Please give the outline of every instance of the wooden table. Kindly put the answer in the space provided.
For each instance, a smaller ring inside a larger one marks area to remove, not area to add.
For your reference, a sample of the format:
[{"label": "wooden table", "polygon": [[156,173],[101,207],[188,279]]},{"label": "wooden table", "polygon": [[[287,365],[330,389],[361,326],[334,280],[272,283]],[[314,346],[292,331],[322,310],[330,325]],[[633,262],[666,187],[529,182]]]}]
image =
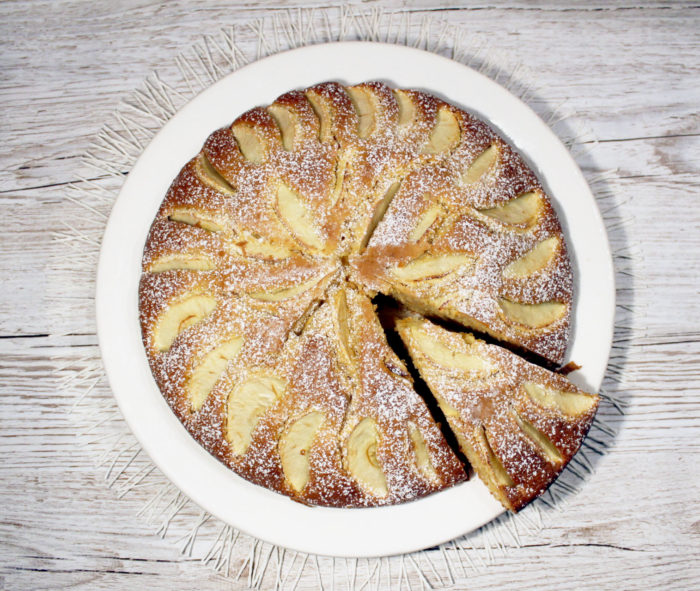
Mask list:
[{"label": "wooden table", "polygon": [[[469,35],[479,33],[488,38],[490,46],[531,66],[543,91],[533,98],[555,106],[566,99],[579,120],[585,121],[598,142],[582,165],[617,171],[604,176],[601,205],[611,222],[618,265],[618,328],[606,388],[627,404],[623,416],[608,408],[604,419],[612,428],[608,452],[600,457],[580,492],[569,497],[567,510],[553,514],[546,528],[518,547],[506,540],[509,552],[469,578],[469,589],[567,589],[587,587],[609,589],[687,589],[700,587],[700,362],[700,114],[700,10],[689,2],[542,2],[540,8],[526,2],[494,1],[455,10],[448,1],[410,3],[395,1],[380,4],[385,11],[446,19]],[[241,25],[288,10],[280,1],[208,2],[46,2],[21,0],[0,4],[0,123],[0,201],[5,222],[0,237],[0,475],[0,587],[8,589],[240,588],[244,582],[230,582],[155,535],[136,513],[143,503],[138,493],[117,501],[96,466],[94,449],[76,444],[72,397],[58,389],[51,372],[57,365],[96,351],[90,272],[72,286],[62,285],[55,270],[71,262],[57,260],[55,234],[81,225],[86,212],[65,197],[64,186],[77,181],[76,163],[111,111],[155,69],[172,69],[175,56],[223,25]],[[339,2],[310,0],[304,6],[337,6]],[[253,29],[246,27],[241,44],[254,43]],[[303,579],[298,588],[315,588],[314,579]]]}]

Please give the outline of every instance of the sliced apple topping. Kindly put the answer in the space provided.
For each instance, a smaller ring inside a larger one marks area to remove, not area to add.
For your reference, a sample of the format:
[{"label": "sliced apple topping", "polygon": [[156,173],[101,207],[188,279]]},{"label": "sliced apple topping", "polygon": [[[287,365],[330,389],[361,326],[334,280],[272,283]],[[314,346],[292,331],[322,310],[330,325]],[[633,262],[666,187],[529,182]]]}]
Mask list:
[{"label": "sliced apple topping", "polygon": [[186,383],[185,390],[191,402],[193,411],[198,411],[204,403],[228,365],[238,354],[243,344],[244,338],[235,336],[209,352],[195,368]]},{"label": "sliced apple topping", "polygon": [[371,91],[363,87],[347,87],[346,90],[355,108],[358,118],[358,126],[357,133],[360,138],[366,138],[375,130],[376,123],[374,98]]},{"label": "sliced apple topping", "polygon": [[203,183],[220,192],[228,194],[234,194],[235,190],[231,185],[211,164],[204,154],[201,152],[197,160],[195,170],[198,177]]},{"label": "sliced apple topping", "polygon": [[546,435],[539,430],[533,425],[522,417],[519,414],[515,409],[512,409],[512,414],[519,427],[525,434],[532,441],[540,448],[546,458],[551,464],[556,465],[563,462],[563,457],[556,447]]},{"label": "sliced apple topping", "polygon": [[241,153],[247,160],[256,164],[260,164],[265,160],[267,151],[265,143],[253,127],[245,123],[237,123],[232,128],[232,132],[235,138]]},{"label": "sliced apple topping", "polygon": [[399,111],[398,126],[403,127],[409,125],[414,121],[416,113],[415,105],[408,94],[401,90],[393,90],[398,104]]},{"label": "sliced apple topping", "polygon": [[542,328],[549,325],[562,318],[567,313],[567,307],[564,303],[553,301],[535,304],[527,304],[514,302],[500,297],[499,304],[507,319],[531,328]]},{"label": "sliced apple topping", "polygon": [[378,429],[375,421],[370,418],[364,418],[354,429],[348,439],[347,454],[348,470],[361,486],[377,497],[383,497],[388,494],[388,490],[385,476],[378,462],[376,454],[379,437]]},{"label": "sliced apple topping", "polygon": [[205,217],[200,211],[181,209],[175,209],[168,216],[169,220],[201,228],[211,232],[220,232],[224,228],[214,221]]},{"label": "sliced apple topping", "polygon": [[445,211],[440,205],[432,204],[420,217],[409,235],[409,240],[413,242],[418,242],[426,233],[438,218],[444,217]]},{"label": "sliced apple topping", "polygon": [[295,118],[288,109],[280,105],[274,104],[266,108],[275,121],[280,130],[283,146],[285,150],[290,151],[294,150],[294,144],[296,133],[296,129]]},{"label": "sliced apple topping", "polygon": [[502,205],[492,208],[479,210],[484,214],[508,225],[532,226],[539,216],[542,206],[542,197],[539,192],[534,191],[523,194]]},{"label": "sliced apple topping", "polygon": [[508,474],[499,458],[494,452],[489,440],[487,431],[483,425],[480,425],[475,428],[474,435],[484,454],[486,455],[488,466],[496,484],[501,487],[510,487],[514,486],[514,482]]},{"label": "sliced apple topping", "polygon": [[236,252],[255,258],[268,259],[277,260],[287,258],[291,255],[291,250],[287,247],[258,238],[249,238],[245,239],[241,239],[235,242]]},{"label": "sliced apple topping", "polygon": [[272,302],[279,302],[289,299],[310,289],[315,285],[318,284],[321,279],[320,277],[315,277],[310,280],[290,287],[281,287],[270,290],[258,291],[247,294],[253,298],[261,301]]},{"label": "sliced apple topping", "polygon": [[160,257],[149,265],[148,272],[157,273],[173,270],[184,270],[207,271],[213,270],[215,267],[214,263],[206,256],[202,254],[176,254]]},{"label": "sliced apple topping", "polygon": [[353,352],[350,340],[349,317],[349,313],[347,305],[347,299],[345,291],[341,289],[336,292],[333,297],[333,306],[336,318],[338,329],[338,335],[344,352],[348,361],[353,359]]},{"label": "sliced apple topping", "polygon": [[567,415],[576,417],[589,412],[598,404],[598,397],[587,393],[571,392],[549,388],[532,382],[527,382],[522,385],[529,397],[537,404],[542,407],[549,409],[557,410]]},{"label": "sliced apple topping", "polygon": [[216,299],[208,295],[198,294],[188,297],[178,302],[171,304],[163,314],[159,317],[154,329],[154,345],[158,351],[163,352],[169,350],[176,337],[187,328],[201,321],[211,313],[216,306]]},{"label": "sliced apple topping", "polygon": [[231,446],[231,450],[234,455],[241,455],[246,452],[250,444],[252,434],[260,419],[284,393],[287,385],[284,381],[273,375],[262,374],[249,377],[234,388],[228,396],[227,414],[226,437]]},{"label": "sliced apple topping", "polygon": [[312,90],[306,91],[306,96],[315,114],[319,121],[319,139],[323,142],[327,142],[332,139],[332,114],[324,98],[317,94]]},{"label": "sliced apple topping", "polygon": [[295,491],[300,492],[305,488],[308,482],[310,469],[308,453],[319,429],[325,419],[324,412],[313,411],[296,420],[282,436],[279,441],[279,452],[282,466],[285,477]]},{"label": "sliced apple topping", "polygon": [[401,183],[400,181],[396,181],[389,187],[383,197],[377,204],[372,218],[367,228],[361,244],[361,248],[365,248],[369,242],[377,226],[385,214],[394,197],[398,191]]},{"label": "sliced apple topping", "polygon": [[527,277],[547,267],[554,258],[560,248],[560,241],[558,237],[553,236],[540,242],[528,252],[505,267],[503,271],[503,276],[507,278],[522,278]]},{"label": "sliced apple topping", "polygon": [[346,169],[348,165],[349,155],[345,153],[338,158],[335,167],[335,179],[330,201],[331,206],[335,206],[338,202],[342,193],[342,190],[345,178]]},{"label": "sliced apple topping", "polygon": [[323,248],[324,244],[314,223],[312,213],[303,202],[299,195],[284,183],[280,183],[277,190],[277,205],[278,211],[282,219],[297,238],[306,245],[319,250]]},{"label": "sliced apple topping", "polygon": [[494,164],[497,160],[499,155],[498,148],[492,144],[474,160],[464,172],[461,179],[468,184],[472,184],[478,182],[482,177]]},{"label": "sliced apple topping", "polygon": [[393,268],[391,271],[397,278],[403,281],[417,281],[441,278],[460,269],[470,267],[474,264],[474,258],[465,254],[450,254],[438,255],[425,253],[403,266]]},{"label": "sliced apple topping", "polygon": [[416,461],[416,465],[423,476],[428,480],[434,482],[438,480],[437,474],[431,462],[429,453],[424,439],[420,431],[416,425],[411,422],[408,423],[409,431],[409,435],[411,440]]},{"label": "sliced apple topping", "polygon": [[452,111],[445,107],[438,109],[436,123],[431,133],[427,144],[423,149],[423,153],[430,154],[439,154],[450,150],[456,146],[460,139],[460,128],[458,120]]},{"label": "sliced apple topping", "polygon": [[445,368],[468,372],[480,375],[487,375],[495,370],[494,366],[485,359],[481,357],[460,351],[445,344],[422,329],[417,327],[412,327],[412,334],[421,351],[430,359],[435,363]]}]

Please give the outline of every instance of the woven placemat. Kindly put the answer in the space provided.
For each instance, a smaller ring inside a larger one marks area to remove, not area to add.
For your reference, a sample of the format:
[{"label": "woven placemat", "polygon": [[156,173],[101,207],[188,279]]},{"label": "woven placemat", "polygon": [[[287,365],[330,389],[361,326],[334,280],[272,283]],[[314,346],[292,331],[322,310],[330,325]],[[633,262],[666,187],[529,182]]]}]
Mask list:
[{"label": "woven placemat", "polygon": [[[603,400],[594,424],[580,451],[549,491],[517,515],[505,514],[476,531],[435,548],[400,556],[370,559],[344,559],[310,555],[281,548],[246,535],[201,510],[164,477],[145,454],[123,420],[107,383],[93,334],[69,339],[53,371],[60,388],[75,399],[70,413],[77,432],[77,443],[94,451],[97,467],[118,500],[132,495],[148,499],[138,514],[158,535],[175,543],[183,554],[198,559],[242,588],[293,590],[299,586],[327,589],[402,589],[463,587],[471,574],[487,569],[490,564],[533,539],[566,505],[614,442],[623,407],[627,343],[633,329],[633,305],[634,246],[628,243],[625,228],[629,221],[619,215],[623,202],[616,190],[616,171],[598,169],[594,157],[596,142],[590,130],[564,105],[549,105],[547,88],[537,87],[536,78],[525,66],[487,41],[441,19],[411,17],[410,13],[364,12],[338,8],[321,10],[299,10],[224,29],[202,39],[159,72],[155,72],[119,106],[81,158],[76,181],[65,188],[64,198],[80,206],[81,216],[72,215],[62,231],[56,233],[49,272],[57,318],[64,318],[71,313],[65,302],[83,301],[94,309],[95,278],[100,245],[106,222],[124,178],[155,133],[190,99],[216,81],[248,63],[280,51],[317,43],[357,40],[400,44],[424,49],[465,64],[492,78],[531,106],[560,137],[583,170],[601,208],[613,251],[616,272],[617,302],[613,349],[602,390]],[[76,335],[69,325],[53,336]]]}]

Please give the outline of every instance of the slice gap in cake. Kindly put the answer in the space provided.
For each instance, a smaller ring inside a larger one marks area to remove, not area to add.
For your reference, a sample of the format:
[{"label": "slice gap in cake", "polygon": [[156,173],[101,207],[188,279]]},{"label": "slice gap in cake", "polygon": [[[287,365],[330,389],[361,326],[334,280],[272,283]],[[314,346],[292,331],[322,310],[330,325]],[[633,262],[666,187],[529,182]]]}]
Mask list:
[{"label": "slice gap in cake", "polygon": [[416,367],[406,347],[397,330],[397,322],[403,318],[420,317],[393,297],[379,293],[372,300],[376,308],[378,318],[388,345],[402,364],[402,369],[406,372],[406,376],[412,383],[414,389],[420,397],[424,401],[433,420],[439,427],[442,435],[450,448],[465,469],[468,470],[470,465],[466,457],[462,451],[453,431],[449,428],[446,416],[432,392]]},{"label": "slice gap in cake", "polygon": [[[594,418],[599,401],[598,395],[584,392],[564,377],[532,364],[502,348],[476,339],[471,334],[451,332],[423,318],[408,317],[397,320],[397,329],[413,362],[438,402],[461,449],[479,476],[496,498],[509,510],[518,511],[547,489],[576,453]],[[454,355],[480,359],[492,369],[485,373],[480,363],[453,363]]]}]

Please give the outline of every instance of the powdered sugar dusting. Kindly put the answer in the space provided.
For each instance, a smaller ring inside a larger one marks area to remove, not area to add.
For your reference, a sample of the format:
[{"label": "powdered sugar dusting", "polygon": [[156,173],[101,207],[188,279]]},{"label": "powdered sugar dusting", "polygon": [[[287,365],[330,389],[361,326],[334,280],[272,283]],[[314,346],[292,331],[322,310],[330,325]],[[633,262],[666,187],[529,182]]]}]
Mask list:
[{"label": "powdered sugar dusting", "polygon": [[[363,114],[368,136],[359,138],[359,113],[347,90],[337,83],[324,83],[306,91],[322,114],[322,125],[303,92],[289,92],[274,103],[285,109],[293,126],[284,144],[272,112],[258,106],[209,137],[201,153],[185,166],[171,186],[151,228],[144,253],[139,299],[144,343],[156,382],[178,417],[204,447],[245,478],[306,503],[333,506],[370,506],[403,502],[448,487],[466,477],[460,463],[450,449],[402,363],[388,345],[368,295],[377,290],[392,294],[417,308],[493,328],[501,337],[552,357],[563,354],[568,332],[568,310],[559,324],[523,337],[502,314],[499,297],[526,304],[559,300],[570,306],[572,292],[571,271],[559,224],[534,174],[519,156],[483,122],[425,93],[401,91],[410,100],[412,119],[402,122],[395,92],[382,83],[365,83],[355,88],[367,96],[373,112]],[[277,400],[255,420],[247,450],[234,454],[227,432],[230,395],[237,385],[256,379],[274,379],[285,385]],[[284,472],[277,444],[290,425],[312,411],[324,416],[308,451],[309,479],[303,491],[294,490]],[[376,460],[388,483],[384,497],[369,489],[348,470],[347,447],[350,434],[365,417],[376,422],[378,434]],[[217,302],[213,310],[191,326],[185,317],[169,350],[159,353],[152,343],[164,310],[194,293],[206,295]],[[194,412],[186,387],[207,356],[233,339],[240,339],[241,348],[217,378],[200,409]],[[397,280],[390,270],[425,254],[438,255],[468,254],[468,261],[453,273],[411,284]],[[504,279],[503,269],[550,236],[561,237],[561,248],[549,267],[525,279]],[[542,204],[535,224],[509,226],[489,213],[527,191],[539,191]],[[426,149],[440,109],[450,109],[460,124],[459,142],[444,153]],[[473,161],[489,146],[498,147],[499,159],[477,184],[467,185],[461,179]],[[419,470],[408,427],[418,429],[436,475],[432,480]],[[520,444],[515,439],[498,452],[516,458]],[[282,188],[294,195],[292,204],[279,202]],[[399,190],[390,201],[386,191],[398,182]],[[422,219],[425,228],[418,237],[414,228]]]}]

